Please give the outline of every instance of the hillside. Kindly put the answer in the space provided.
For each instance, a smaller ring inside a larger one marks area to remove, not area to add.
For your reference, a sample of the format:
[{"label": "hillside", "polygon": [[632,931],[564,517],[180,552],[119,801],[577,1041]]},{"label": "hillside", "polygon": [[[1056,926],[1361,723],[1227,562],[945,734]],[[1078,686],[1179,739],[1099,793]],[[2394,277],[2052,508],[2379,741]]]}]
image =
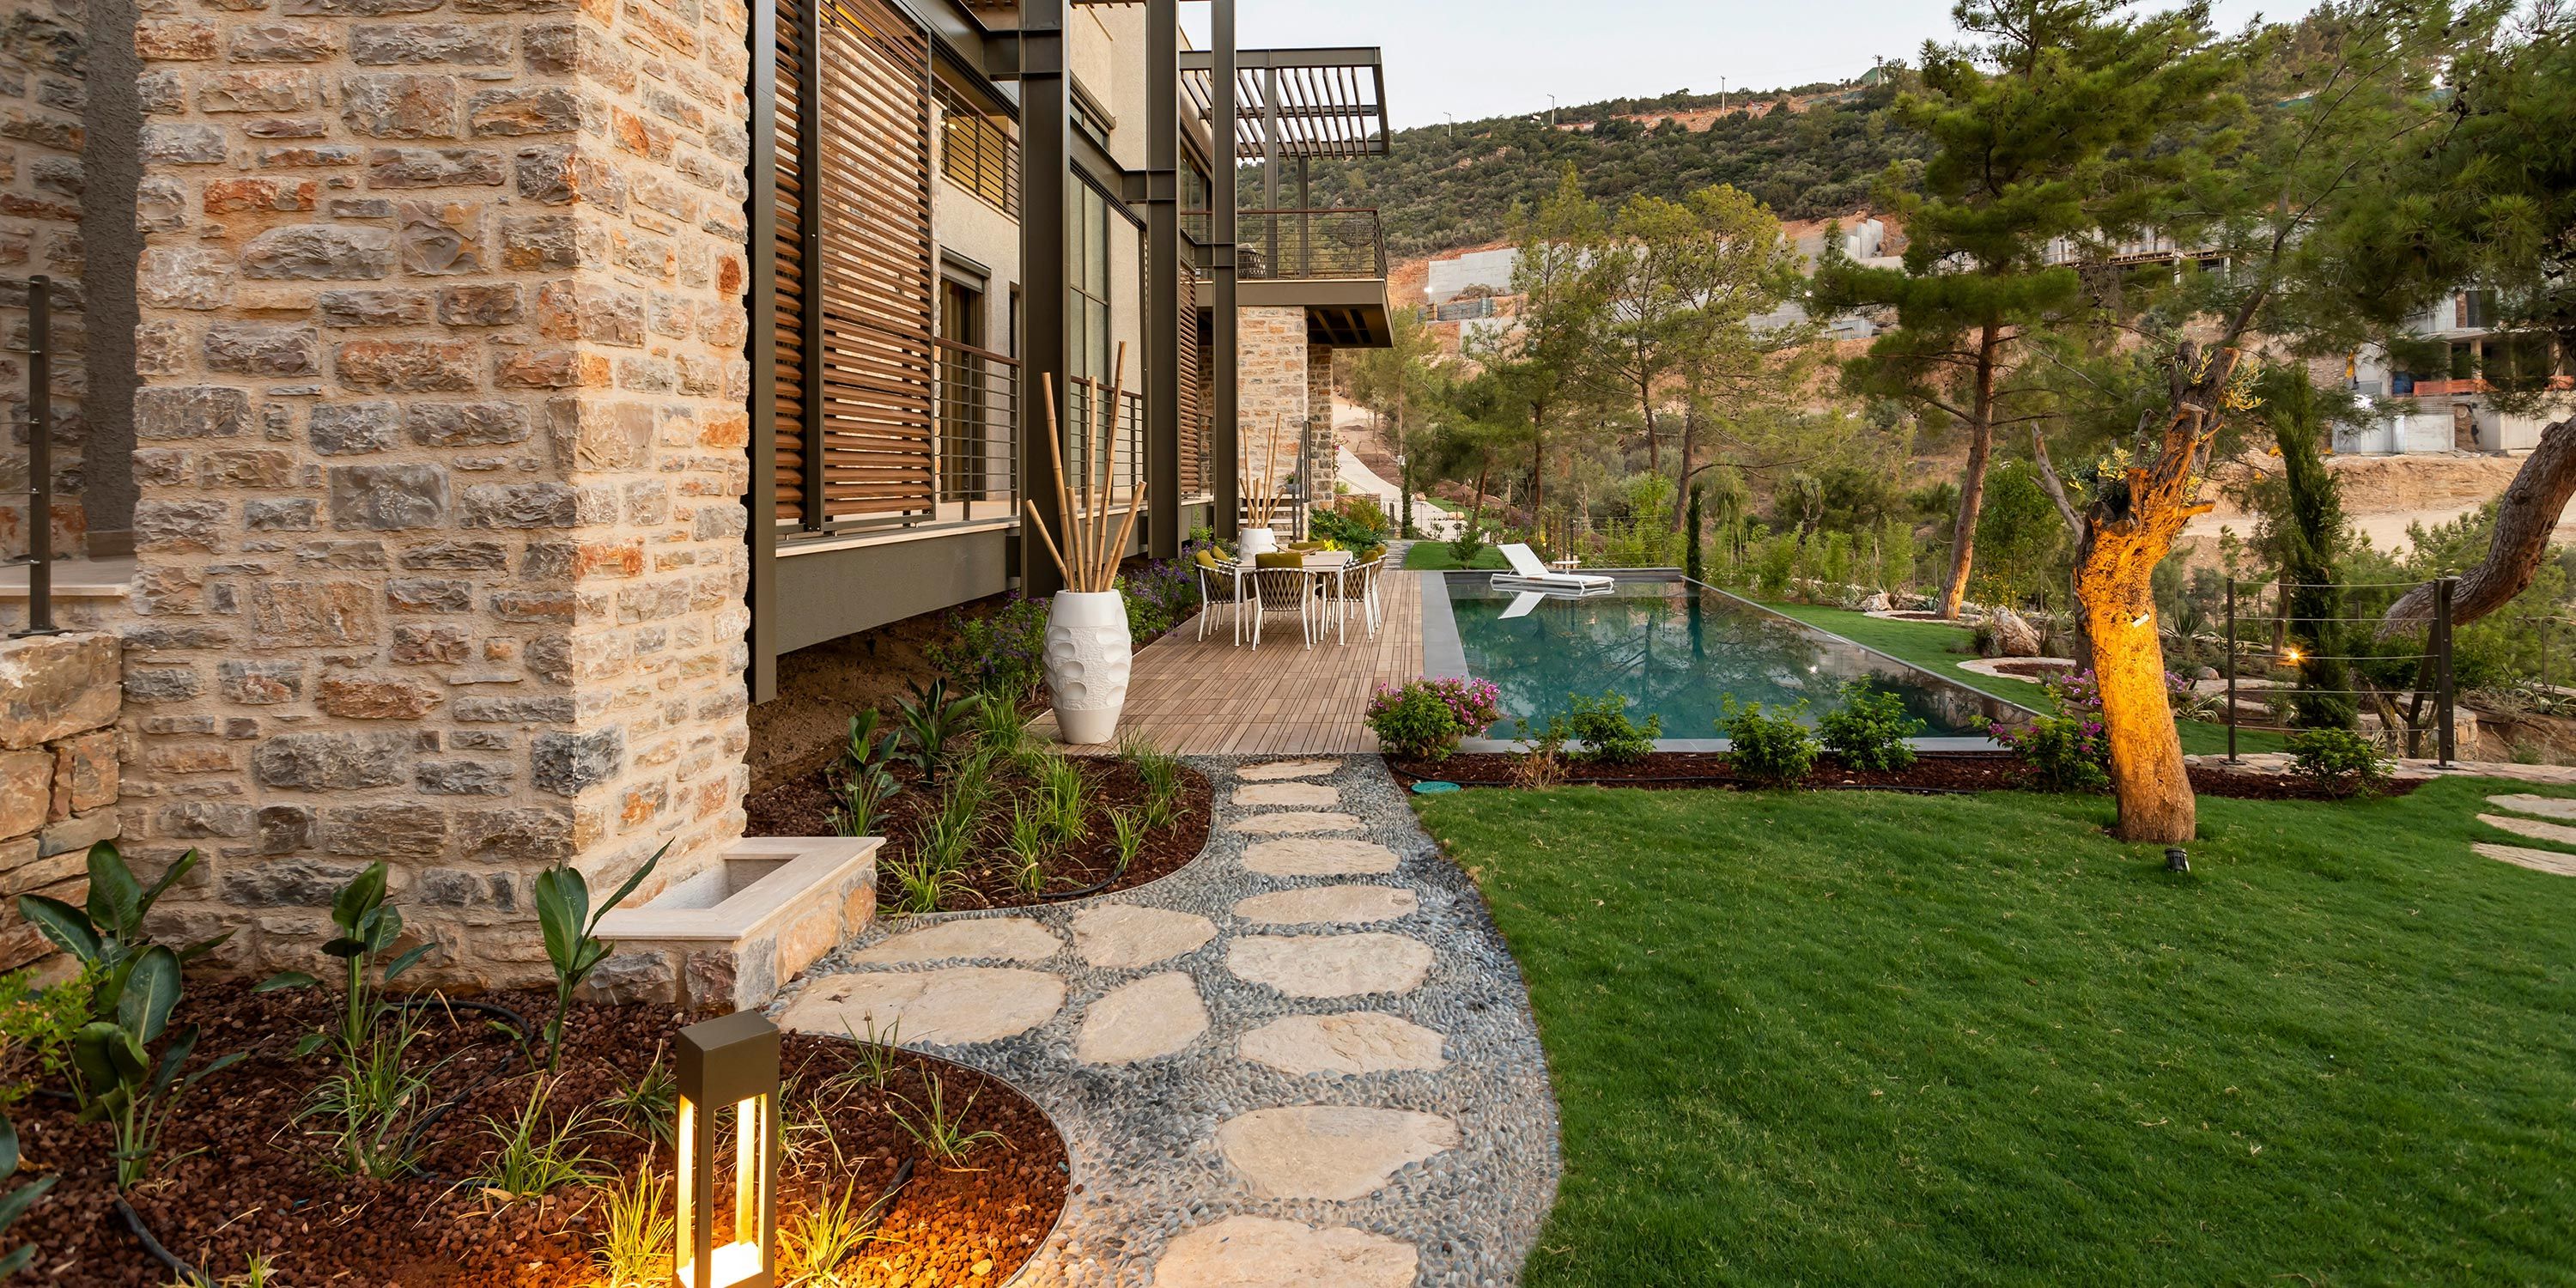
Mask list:
[{"label": "hillside", "polygon": [[1891,165],[1924,156],[1924,145],[1894,128],[1887,111],[1897,91],[1889,85],[1855,90],[1825,85],[1807,90],[1731,96],[1727,113],[1717,114],[1718,96],[1668,95],[1658,99],[1624,99],[1560,109],[1557,127],[1515,116],[1436,126],[1396,132],[1388,156],[1318,167],[1318,204],[1376,205],[1382,212],[1391,254],[1417,256],[1491,241],[1504,235],[1513,203],[1533,203],[1554,188],[1563,166],[1574,164],[1589,195],[1615,204],[1639,193],[1675,199],[1709,184],[1730,183],[1765,202],[1783,219],[1822,219],[1868,205],[1874,180]]}]

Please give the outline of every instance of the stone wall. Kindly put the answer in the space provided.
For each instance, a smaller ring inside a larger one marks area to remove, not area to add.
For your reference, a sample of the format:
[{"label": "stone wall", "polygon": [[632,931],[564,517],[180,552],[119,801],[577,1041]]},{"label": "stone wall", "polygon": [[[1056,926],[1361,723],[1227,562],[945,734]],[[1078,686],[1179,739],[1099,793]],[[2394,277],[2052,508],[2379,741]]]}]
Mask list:
[{"label": "stone wall", "polygon": [[106,633],[80,633],[0,640],[0,970],[15,969],[51,952],[49,944],[15,912],[18,895],[43,894],[77,904],[86,898],[85,856],[91,843],[117,836],[119,767],[114,729],[119,713],[119,641]]},{"label": "stone wall", "polygon": [[49,408],[53,423],[54,533],[57,555],[78,555],[86,524],[81,501],[83,364],[81,203],[84,186],[82,154],[89,40],[82,0],[55,0],[47,5],[11,4],[0,24],[0,277],[8,280],[0,289],[0,414],[9,426],[10,450],[0,457],[0,552],[25,554],[29,535],[26,418],[28,390],[25,278],[41,273],[54,278]]},{"label": "stone wall", "polygon": [[1333,348],[1325,345],[1312,345],[1306,353],[1307,405],[1314,432],[1312,467],[1316,475],[1316,496],[1328,498],[1334,495],[1339,478],[1339,432],[1333,421]]},{"label": "stone wall", "polygon": [[135,615],[128,633],[125,822],[133,853],[163,862],[197,846],[210,861],[175,898],[192,934],[231,927],[235,965],[311,964],[333,890],[373,860],[388,860],[409,921],[442,946],[432,966],[449,978],[497,986],[543,973],[528,884],[542,866],[571,859],[606,883],[671,841],[661,881],[697,871],[742,829],[748,367],[745,362],[746,10],[723,0],[154,0],[136,28],[143,105]]},{"label": "stone wall", "polygon": [[1264,477],[1266,452],[1275,448],[1277,477],[1284,482],[1294,471],[1301,432],[1308,414],[1307,323],[1302,307],[1240,308],[1236,365],[1239,373],[1238,424],[1245,479],[1242,491],[1248,498]]}]

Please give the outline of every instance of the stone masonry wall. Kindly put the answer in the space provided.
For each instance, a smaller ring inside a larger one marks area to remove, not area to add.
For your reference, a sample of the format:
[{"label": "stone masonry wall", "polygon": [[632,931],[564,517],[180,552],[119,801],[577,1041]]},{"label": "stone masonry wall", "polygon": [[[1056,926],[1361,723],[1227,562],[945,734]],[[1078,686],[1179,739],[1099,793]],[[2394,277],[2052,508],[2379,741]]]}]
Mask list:
[{"label": "stone masonry wall", "polygon": [[21,555],[28,549],[26,425],[28,383],[25,278],[42,273],[54,278],[49,408],[53,426],[53,524],[57,556],[78,556],[86,524],[81,499],[83,426],[80,403],[83,388],[82,279],[84,251],[79,227],[84,176],[82,158],[87,42],[84,5],[77,0],[55,0],[48,4],[19,3],[0,8],[0,280],[0,384],[0,414],[8,426],[9,449],[0,459],[0,554]]},{"label": "stone masonry wall", "polygon": [[1308,414],[1307,323],[1302,307],[1240,309],[1237,347],[1239,440],[1244,473],[1243,494],[1248,498],[1264,478],[1266,453],[1275,451],[1277,478],[1283,483],[1294,471],[1301,432]]},{"label": "stone masonry wall", "polygon": [[119,643],[111,633],[80,633],[0,640],[0,970],[13,970],[52,952],[49,944],[16,914],[17,896],[40,893],[79,905],[86,897],[85,855],[92,842],[117,836],[119,773],[114,727],[119,713]]},{"label": "stone masonry wall", "polygon": [[159,862],[198,846],[210,861],[177,898],[193,933],[233,927],[235,965],[311,964],[333,890],[371,861],[388,860],[409,922],[442,945],[433,967],[456,981],[509,985],[544,972],[528,886],[543,865],[574,859],[603,885],[670,840],[661,883],[694,873],[740,832],[745,722],[746,255],[747,15],[737,0],[148,0],[134,36],[144,64],[136,438],[138,561],[126,663],[125,819],[130,851]]},{"label": "stone masonry wall", "polygon": [[1316,495],[1328,498],[1334,495],[1339,478],[1339,434],[1333,420],[1333,348],[1325,345],[1311,345],[1306,354],[1307,404],[1314,431],[1312,467],[1316,475]]}]

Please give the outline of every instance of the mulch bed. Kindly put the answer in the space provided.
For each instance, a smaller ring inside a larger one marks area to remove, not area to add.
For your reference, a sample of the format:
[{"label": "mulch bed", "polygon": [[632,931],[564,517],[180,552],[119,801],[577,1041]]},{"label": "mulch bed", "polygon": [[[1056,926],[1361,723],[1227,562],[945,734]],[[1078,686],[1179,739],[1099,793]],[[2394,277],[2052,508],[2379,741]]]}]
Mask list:
[{"label": "mulch bed", "polygon": [[[1058,898],[1099,885],[1091,894],[1133,889],[1177,870],[1196,857],[1206,843],[1212,819],[1212,788],[1204,776],[1184,765],[1180,802],[1170,825],[1149,831],[1135,860],[1116,879],[1117,848],[1109,810],[1142,810],[1148,793],[1135,768],[1118,758],[1081,756],[1067,758],[1086,776],[1094,806],[1089,836],[1063,849],[1049,865],[1046,895]],[[839,767],[835,764],[746,799],[749,836],[831,836]],[[920,790],[916,771],[906,765],[893,771],[906,787],[887,804],[876,830],[887,838],[878,858],[880,905],[894,906],[902,895],[890,866],[910,860],[916,851],[916,821],[936,807],[937,793]],[[942,903],[943,909],[1026,906],[1045,901],[1022,892],[1013,882],[1010,861],[997,839],[978,848],[958,887]],[[994,771],[1000,786],[990,827],[1007,828],[1012,802],[1030,785],[1024,775],[1006,768]]]},{"label": "mulch bed", "polygon": [[[1949,793],[2035,789],[2023,764],[2009,753],[1921,752],[1911,768],[1893,773],[1848,769],[1829,756],[1821,757],[1801,786],[1812,789],[1867,789]],[[1658,752],[1628,766],[1570,764],[1566,782],[1646,788],[1744,788],[1751,786],[1733,772],[1724,753]],[[2188,770],[2196,794],[2239,799],[2306,800],[2341,799],[2306,779],[2284,775],[2248,774],[2195,766]],[[1459,753],[1439,761],[1389,760],[1400,781],[1440,780],[1475,786],[1515,785],[1520,757],[1499,753]],[[2403,795],[2415,789],[2422,780],[2399,780],[2388,785],[2382,794]]]},{"label": "mulch bed", "polygon": [[[415,1050],[423,1067],[438,1063],[433,1094],[466,1099],[425,1133],[421,1176],[391,1181],[333,1178],[321,1165],[329,1147],[292,1120],[317,1080],[333,1067],[327,1054],[291,1059],[293,1042],[332,1014],[336,993],[253,994],[237,983],[193,982],[176,1021],[204,1026],[199,1058],[244,1049],[250,1058],[201,1082],[169,1124],[158,1173],[131,1201],[169,1250],[219,1278],[242,1274],[252,1254],[276,1256],[272,1283],[359,1288],[573,1288],[598,1282],[590,1259],[605,1192],[570,1185],[538,1199],[501,1202],[467,1181],[492,1143],[486,1119],[514,1120],[537,1077],[485,1014],[436,1014]],[[842,1264],[865,1282],[986,1286],[1004,1282],[1044,1241],[1064,1203],[1067,1171],[1063,1143],[1042,1111],[1004,1083],[933,1058],[897,1051],[887,1083],[819,1094],[827,1075],[854,1064],[859,1045],[791,1033],[783,1041],[787,1123],[804,1103],[820,1104],[840,1161],[818,1131],[793,1133],[779,1190],[781,1228],[824,1193],[855,1185],[859,1208],[880,1195],[906,1159],[914,1162],[910,1180],[884,1213],[877,1241]],[[19,1177],[59,1172],[58,1186],[8,1232],[7,1243],[38,1246],[29,1282],[103,1288],[159,1288],[177,1276],[147,1254],[114,1211],[109,1139],[104,1125],[78,1124],[69,1104],[42,1094],[14,1108],[27,1162]],[[667,1179],[673,1151],[634,1131],[597,1103],[642,1074],[688,1019],[666,1004],[580,1004],[569,1025],[562,1073],[547,1102],[558,1122],[582,1109],[602,1117],[586,1141],[597,1173],[623,1181],[647,1161]],[[926,1155],[896,1116],[919,1122],[934,1079],[947,1112],[1001,1139],[978,1146],[955,1170]],[[551,995],[520,993],[485,996],[540,1025],[551,1012]]]},{"label": "mulch bed", "polygon": [[2034,681],[2042,681],[2070,674],[2075,668],[2067,663],[2043,663],[2024,660],[2011,660],[1999,659],[1992,662],[1992,669],[2003,674]]}]

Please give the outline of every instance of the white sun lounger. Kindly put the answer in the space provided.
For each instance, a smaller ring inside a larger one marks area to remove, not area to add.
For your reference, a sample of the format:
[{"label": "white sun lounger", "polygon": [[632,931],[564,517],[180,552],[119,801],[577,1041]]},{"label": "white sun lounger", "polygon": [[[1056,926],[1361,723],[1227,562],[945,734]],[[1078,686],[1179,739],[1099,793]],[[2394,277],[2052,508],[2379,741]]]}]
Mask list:
[{"label": "white sun lounger", "polygon": [[1498,547],[1511,565],[1511,573],[1494,573],[1491,583],[1499,588],[1534,589],[1582,594],[1608,593],[1616,587],[1613,577],[1600,574],[1561,573],[1550,570],[1527,544],[1509,543]]}]

